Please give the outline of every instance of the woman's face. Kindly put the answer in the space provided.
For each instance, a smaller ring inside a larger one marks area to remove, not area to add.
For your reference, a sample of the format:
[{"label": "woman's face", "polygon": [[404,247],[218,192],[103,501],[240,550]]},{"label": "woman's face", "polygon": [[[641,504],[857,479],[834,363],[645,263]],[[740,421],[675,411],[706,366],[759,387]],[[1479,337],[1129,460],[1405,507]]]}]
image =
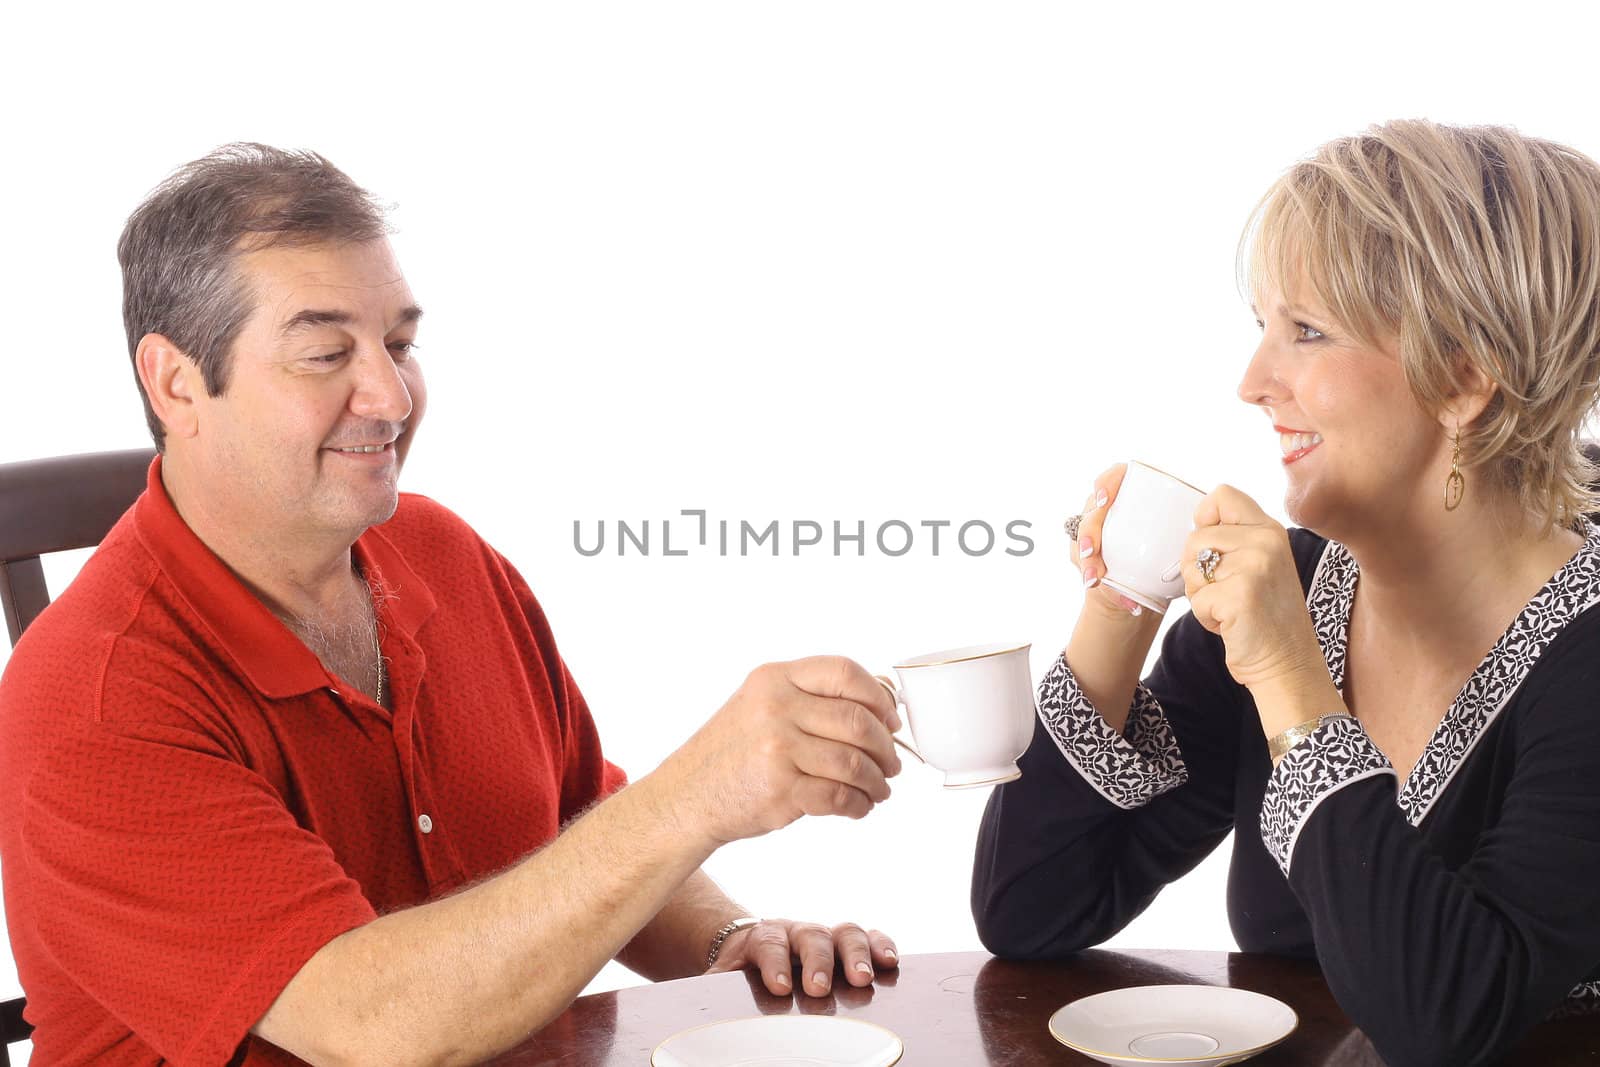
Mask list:
[{"label": "woman's face", "polygon": [[1422,518],[1442,508],[1443,479],[1449,468],[1449,439],[1444,427],[1418,405],[1404,378],[1393,338],[1376,348],[1359,341],[1335,321],[1308,286],[1298,286],[1289,295],[1271,286],[1262,289],[1256,312],[1263,336],[1238,387],[1240,398],[1263,409],[1276,432],[1288,483],[1284,505],[1293,522],[1343,542]]}]

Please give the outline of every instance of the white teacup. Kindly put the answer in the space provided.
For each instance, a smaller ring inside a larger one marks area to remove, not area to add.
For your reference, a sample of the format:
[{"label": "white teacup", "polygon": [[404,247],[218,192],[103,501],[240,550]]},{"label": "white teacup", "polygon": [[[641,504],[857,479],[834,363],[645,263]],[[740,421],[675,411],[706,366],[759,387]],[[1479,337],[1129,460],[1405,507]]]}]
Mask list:
[{"label": "white teacup", "polygon": [[1152,466],[1130,460],[1119,490],[1103,523],[1100,552],[1107,572],[1102,583],[1138,604],[1163,614],[1172,601],[1185,593],[1181,569],[1187,535],[1194,529],[1193,514],[1205,493],[1194,486]]},{"label": "white teacup", "polygon": [[962,788],[1003,783],[1021,777],[1015,761],[1027,748],[1033,736],[1035,708],[1029,660],[1030,645],[1000,644],[953,649],[914,657],[894,666],[899,685],[880,675],[879,680],[904,709],[913,744],[906,746],[925,763],[944,771],[946,788]]}]

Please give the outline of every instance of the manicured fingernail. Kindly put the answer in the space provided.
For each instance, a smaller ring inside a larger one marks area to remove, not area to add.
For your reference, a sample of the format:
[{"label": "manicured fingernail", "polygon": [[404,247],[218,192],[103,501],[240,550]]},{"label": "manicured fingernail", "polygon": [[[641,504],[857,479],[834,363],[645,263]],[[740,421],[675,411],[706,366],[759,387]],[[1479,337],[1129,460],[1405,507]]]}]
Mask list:
[{"label": "manicured fingernail", "polygon": [[1096,492],[1095,501],[1096,508],[1105,507],[1108,501],[1108,496],[1104,490],[1100,490]]},{"label": "manicured fingernail", "polygon": [[829,983],[829,977],[824,971],[818,971],[813,976],[813,984],[822,989],[827,990]]},{"label": "manicured fingernail", "polygon": [[1085,538],[1079,541],[1079,550],[1081,558],[1088,558],[1094,555],[1095,551],[1095,547],[1092,542]]},{"label": "manicured fingernail", "polygon": [[1142,613],[1142,606],[1135,604],[1129,609],[1131,616],[1140,616]]},{"label": "manicured fingernail", "polygon": [[1098,585],[1100,580],[1098,577],[1088,576],[1086,575],[1083,582],[1083,585],[1086,590],[1091,589]]},{"label": "manicured fingernail", "polygon": [[865,961],[859,961],[855,966],[855,970],[859,973],[870,975],[873,973],[871,965]]},{"label": "manicured fingernail", "polygon": [[897,952],[892,948],[887,948],[883,950],[883,955],[886,960],[893,962],[897,960]]}]

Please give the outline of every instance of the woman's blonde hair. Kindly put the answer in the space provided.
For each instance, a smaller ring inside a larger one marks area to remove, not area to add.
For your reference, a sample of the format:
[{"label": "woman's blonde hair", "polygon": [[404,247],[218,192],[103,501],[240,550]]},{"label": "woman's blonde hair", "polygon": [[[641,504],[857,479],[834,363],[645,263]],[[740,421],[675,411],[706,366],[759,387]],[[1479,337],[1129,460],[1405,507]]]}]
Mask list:
[{"label": "woman's blonde hair", "polygon": [[1353,336],[1374,346],[1394,337],[1407,383],[1424,409],[1437,414],[1474,366],[1499,387],[1481,416],[1460,428],[1461,463],[1509,493],[1540,526],[1571,525],[1597,505],[1589,484],[1597,474],[1580,450],[1584,424],[1600,396],[1600,166],[1580,152],[1499,126],[1454,127],[1407,119],[1372,127],[1366,133],[1330,142],[1289,170],[1271,187],[1253,212],[1239,249],[1240,284],[1259,301],[1262,285],[1308,284]]}]

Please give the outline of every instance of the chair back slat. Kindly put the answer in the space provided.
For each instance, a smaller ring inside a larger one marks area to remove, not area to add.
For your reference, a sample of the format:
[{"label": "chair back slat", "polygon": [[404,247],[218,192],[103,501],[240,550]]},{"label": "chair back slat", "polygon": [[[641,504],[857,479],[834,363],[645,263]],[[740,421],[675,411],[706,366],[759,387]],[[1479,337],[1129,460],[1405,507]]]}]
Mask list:
[{"label": "chair back slat", "polygon": [[[0,1033],[5,1039],[0,1045],[0,1052],[4,1052],[4,1045],[28,1039],[33,1031],[33,1027],[24,1019],[25,1001],[22,997],[0,1003]],[[9,1064],[8,1052],[3,1062]]]},{"label": "chair back slat", "polygon": [[[1600,466],[1600,442],[1590,440],[1582,444],[1582,450],[1591,463]],[[1593,523],[1600,526],[1600,511],[1595,511],[1588,516]],[[1600,491],[1600,478],[1590,484],[1592,490]]]},{"label": "chair back slat", "polygon": [[99,543],[144,487],[147,469],[155,453],[150,448],[34,460],[0,465],[0,562],[55,552],[92,547]]},{"label": "chair back slat", "polygon": [[39,557],[47,553],[95,547],[143,490],[154,451],[148,448],[34,460],[0,465],[0,602],[3,606],[8,635],[13,646],[50,600]]},{"label": "chair back slat", "polygon": [[24,558],[0,562],[0,604],[3,604],[6,625],[11,645],[15,646],[22,633],[48,605],[50,599],[40,559],[37,555]]}]

